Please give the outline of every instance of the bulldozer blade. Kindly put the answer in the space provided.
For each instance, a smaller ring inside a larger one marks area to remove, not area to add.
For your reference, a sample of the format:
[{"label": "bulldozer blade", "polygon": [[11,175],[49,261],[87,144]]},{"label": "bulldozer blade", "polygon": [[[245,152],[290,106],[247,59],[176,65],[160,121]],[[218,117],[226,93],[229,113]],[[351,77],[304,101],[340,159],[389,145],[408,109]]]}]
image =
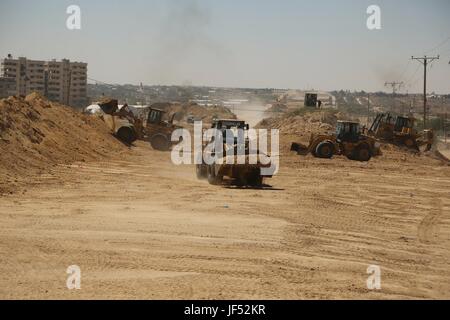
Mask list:
[{"label": "bulldozer blade", "polygon": [[422,144],[418,144],[417,148],[419,152],[427,152],[431,151],[431,150],[433,146],[433,144],[429,143],[426,143]]}]

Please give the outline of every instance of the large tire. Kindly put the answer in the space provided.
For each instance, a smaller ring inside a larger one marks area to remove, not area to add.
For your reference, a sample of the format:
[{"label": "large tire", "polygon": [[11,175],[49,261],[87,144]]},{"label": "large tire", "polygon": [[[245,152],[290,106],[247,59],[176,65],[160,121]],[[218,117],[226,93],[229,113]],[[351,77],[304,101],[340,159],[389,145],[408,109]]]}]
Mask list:
[{"label": "large tire", "polygon": [[404,147],[405,145],[408,149],[420,151],[418,146],[415,140],[411,137],[406,137],[403,141]]},{"label": "large tire", "polygon": [[202,180],[207,178],[207,169],[206,165],[201,164],[197,164],[196,167],[196,175],[198,179]]},{"label": "large tire", "polygon": [[150,141],[152,148],[159,151],[169,151],[170,149],[170,145],[169,141],[166,136],[162,135],[156,135],[152,137]]},{"label": "large tire", "polygon": [[317,147],[316,146],[315,155],[316,157],[326,159],[331,159],[333,156],[334,150],[334,146],[331,142],[327,141],[322,141],[324,142],[319,143]]},{"label": "large tire", "polygon": [[258,173],[257,174],[253,174],[249,181],[250,186],[258,188],[261,188],[263,185],[263,179],[264,177]]},{"label": "large tire", "polygon": [[222,177],[217,175],[216,174],[215,169],[215,165],[208,165],[207,168],[207,176],[208,182],[212,185],[217,185],[221,183],[222,181]]},{"label": "large tire", "polygon": [[130,144],[134,142],[137,138],[137,136],[135,132],[132,127],[130,127],[124,126],[119,129],[116,134],[118,138],[122,141],[127,144]]},{"label": "large tire", "polygon": [[370,160],[372,156],[372,154],[369,146],[365,144],[358,146],[354,151],[354,155],[351,157],[355,160],[363,162],[366,162]]}]

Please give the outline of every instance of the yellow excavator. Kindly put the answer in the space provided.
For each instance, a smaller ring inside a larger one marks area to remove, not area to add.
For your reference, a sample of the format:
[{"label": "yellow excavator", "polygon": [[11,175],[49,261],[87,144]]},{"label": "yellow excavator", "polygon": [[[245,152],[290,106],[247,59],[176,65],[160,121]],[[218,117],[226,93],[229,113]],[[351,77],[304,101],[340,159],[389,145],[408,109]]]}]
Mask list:
[{"label": "yellow excavator", "polygon": [[380,147],[374,138],[362,134],[359,123],[348,121],[338,121],[335,134],[322,134],[318,135],[312,134],[310,139],[309,146],[305,146],[299,143],[293,143],[291,147],[291,151],[295,151],[300,155],[306,155],[310,153],[315,157],[320,158],[330,159],[335,155],[343,155],[352,160],[365,162],[370,160],[373,156],[377,156],[381,154]]},{"label": "yellow excavator", "polygon": [[425,130],[419,133],[414,127],[415,121],[414,117],[406,117],[400,116],[394,117],[387,113],[382,113],[377,115],[368,131],[368,135],[369,135],[379,140],[388,142],[396,145],[403,146],[409,149],[417,151],[427,151],[431,150],[434,140],[434,134],[432,130]]}]

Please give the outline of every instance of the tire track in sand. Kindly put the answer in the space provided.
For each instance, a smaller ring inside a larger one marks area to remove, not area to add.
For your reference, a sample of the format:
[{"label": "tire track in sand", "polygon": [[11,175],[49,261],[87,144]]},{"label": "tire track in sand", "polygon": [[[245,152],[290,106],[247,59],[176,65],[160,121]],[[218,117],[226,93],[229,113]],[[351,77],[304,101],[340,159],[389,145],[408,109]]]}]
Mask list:
[{"label": "tire track in sand", "polygon": [[420,243],[431,244],[438,242],[439,234],[439,225],[443,212],[443,207],[442,200],[438,199],[436,204],[434,201],[432,204],[433,208],[429,211],[427,215],[423,218],[418,226],[418,236]]}]

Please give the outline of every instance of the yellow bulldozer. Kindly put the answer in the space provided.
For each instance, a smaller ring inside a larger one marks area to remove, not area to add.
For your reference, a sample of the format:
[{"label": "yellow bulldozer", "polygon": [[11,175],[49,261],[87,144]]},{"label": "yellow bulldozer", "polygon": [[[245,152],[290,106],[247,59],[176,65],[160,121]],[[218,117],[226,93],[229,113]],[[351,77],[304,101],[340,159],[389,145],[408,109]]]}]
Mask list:
[{"label": "yellow bulldozer", "polygon": [[359,123],[348,121],[338,121],[335,134],[312,134],[310,139],[309,146],[305,146],[299,143],[293,143],[291,147],[291,151],[295,151],[300,155],[304,155],[311,154],[315,157],[319,158],[330,159],[335,155],[342,155],[351,160],[360,161],[364,162],[368,161],[373,157],[381,154],[380,147],[374,138],[362,134]]},{"label": "yellow bulldozer", "polygon": [[385,141],[399,146],[403,146],[411,150],[420,151],[429,151],[432,147],[434,140],[434,134],[432,130],[425,130],[420,133],[414,128],[415,120],[413,117],[406,117],[400,116],[394,117],[387,113],[382,113],[377,115],[367,133],[371,136],[382,141]]},{"label": "yellow bulldozer", "polygon": [[145,111],[141,117],[136,116],[128,105],[124,105],[120,110],[116,99],[105,98],[98,104],[104,113],[103,118],[110,128],[115,136],[125,143],[130,144],[138,139],[150,142],[153,149],[161,151],[169,151],[175,142],[171,142],[171,136],[173,131],[182,127],[173,124],[175,114],[173,114],[169,121],[164,121],[163,118],[165,111],[152,107],[145,107]]}]

